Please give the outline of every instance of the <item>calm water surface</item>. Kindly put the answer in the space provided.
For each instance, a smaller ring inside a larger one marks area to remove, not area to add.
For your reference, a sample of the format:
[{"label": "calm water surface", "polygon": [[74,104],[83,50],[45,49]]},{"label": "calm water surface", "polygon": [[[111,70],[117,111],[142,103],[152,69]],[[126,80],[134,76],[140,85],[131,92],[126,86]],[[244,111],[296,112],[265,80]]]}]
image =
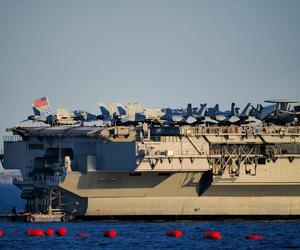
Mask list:
[{"label": "calm water surface", "polygon": [[[198,221],[162,222],[150,222],[143,221],[139,222],[84,222],[62,223],[35,223],[31,224],[27,223],[0,222],[0,227],[5,233],[4,237],[0,237],[0,249],[99,249],[300,249],[300,221]],[[0,185],[0,214],[10,210],[12,205],[16,205],[21,208],[23,204],[19,199],[19,191],[12,186],[4,185]],[[52,228],[56,229],[62,226],[68,229],[68,233],[66,237],[29,237],[25,233],[28,228],[39,228],[43,229]],[[208,240],[203,238],[203,233],[207,230],[218,230],[224,237],[220,240]],[[118,233],[118,238],[103,238],[102,232],[111,228],[115,229]],[[181,229],[183,233],[182,238],[171,238],[166,236],[166,232],[175,229]],[[261,234],[266,240],[258,241],[248,240],[243,237],[248,234]],[[78,237],[74,235],[80,232],[90,235],[87,237]]]}]

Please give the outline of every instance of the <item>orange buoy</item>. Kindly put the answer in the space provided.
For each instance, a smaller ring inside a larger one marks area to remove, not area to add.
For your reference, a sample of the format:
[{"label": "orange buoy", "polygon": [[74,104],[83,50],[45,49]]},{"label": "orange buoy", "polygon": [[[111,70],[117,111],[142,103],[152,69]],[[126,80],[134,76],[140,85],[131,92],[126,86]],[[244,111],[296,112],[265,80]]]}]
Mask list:
[{"label": "orange buoy", "polygon": [[49,228],[45,231],[45,235],[48,236],[54,236],[55,233],[54,229],[50,228]]},{"label": "orange buoy", "polygon": [[260,235],[255,234],[251,234],[249,236],[248,234],[245,238],[247,239],[258,240],[263,240],[264,238]]},{"label": "orange buoy", "polygon": [[0,229],[0,237],[3,237],[4,236],[4,232]]},{"label": "orange buoy", "polygon": [[29,228],[26,232],[27,235],[30,236],[35,236],[35,229],[31,228]]},{"label": "orange buoy", "polygon": [[63,227],[59,228],[58,228],[57,232],[58,236],[66,236],[67,234],[67,229]]},{"label": "orange buoy", "polygon": [[221,239],[222,237],[220,233],[221,232],[215,231],[207,231],[205,232],[204,233],[204,238],[209,239]]},{"label": "orange buoy", "polygon": [[44,231],[41,229],[36,229],[35,232],[34,236],[40,237],[45,236]]},{"label": "orange buoy", "polygon": [[113,238],[117,236],[117,232],[113,229],[111,229],[109,230],[104,232],[103,235],[105,237]]},{"label": "orange buoy", "polygon": [[90,235],[83,233],[76,233],[76,236],[81,237],[88,237]]},{"label": "orange buoy", "polygon": [[172,237],[174,237],[178,238],[182,237],[182,231],[180,230],[172,230],[168,232],[167,231],[167,236]]}]

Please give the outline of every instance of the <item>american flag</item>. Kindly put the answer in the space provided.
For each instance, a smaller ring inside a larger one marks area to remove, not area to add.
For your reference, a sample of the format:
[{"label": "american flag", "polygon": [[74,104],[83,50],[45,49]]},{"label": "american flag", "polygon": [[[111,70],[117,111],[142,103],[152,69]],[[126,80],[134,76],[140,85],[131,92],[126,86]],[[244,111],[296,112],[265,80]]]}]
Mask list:
[{"label": "american flag", "polygon": [[33,108],[36,115],[39,115],[45,118],[46,118],[50,115],[51,115],[50,105],[47,97],[42,97],[35,100],[34,99]]},{"label": "american flag", "polygon": [[33,105],[35,105],[33,106],[37,108],[40,107],[45,106],[49,104],[48,101],[47,97],[41,97],[43,98],[39,98],[35,100]]}]

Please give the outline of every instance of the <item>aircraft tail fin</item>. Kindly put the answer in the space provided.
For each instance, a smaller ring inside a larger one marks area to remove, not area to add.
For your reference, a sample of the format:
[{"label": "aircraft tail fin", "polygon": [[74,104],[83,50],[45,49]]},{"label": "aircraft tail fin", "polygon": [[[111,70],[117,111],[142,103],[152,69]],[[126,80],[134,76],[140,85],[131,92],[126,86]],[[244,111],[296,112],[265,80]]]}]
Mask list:
[{"label": "aircraft tail fin", "polygon": [[215,111],[219,111],[219,104],[216,104],[214,108]]},{"label": "aircraft tail fin", "polygon": [[235,104],[233,101],[231,104],[231,114],[232,116],[236,115]]},{"label": "aircraft tail fin", "polygon": [[100,114],[102,117],[102,119],[106,121],[106,120],[110,120],[111,117],[109,108],[106,106],[107,105],[103,103],[99,103],[100,113]]},{"label": "aircraft tail fin", "polygon": [[204,112],[207,105],[207,103],[203,103],[205,104],[200,104],[200,107],[198,111],[198,115],[204,115]]},{"label": "aircraft tail fin", "polygon": [[253,106],[251,106],[251,103],[248,103],[245,107],[241,113],[242,116],[249,116],[251,111],[253,108]]},{"label": "aircraft tail fin", "polygon": [[188,103],[187,108],[187,115],[188,117],[193,115],[193,113],[192,104],[190,103]]}]

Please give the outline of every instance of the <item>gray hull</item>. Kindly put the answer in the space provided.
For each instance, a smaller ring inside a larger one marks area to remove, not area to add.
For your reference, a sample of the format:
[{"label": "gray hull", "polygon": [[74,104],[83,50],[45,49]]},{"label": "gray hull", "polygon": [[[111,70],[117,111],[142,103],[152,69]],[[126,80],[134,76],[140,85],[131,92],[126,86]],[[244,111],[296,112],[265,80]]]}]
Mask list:
[{"label": "gray hull", "polygon": [[[206,177],[201,173],[175,173],[168,176],[166,173],[150,173],[144,172],[139,176],[132,176],[128,173],[116,172],[113,173],[109,172],[104,173],[98,172],[89,173],[84,175],[72,172],[68,174],[65,181],[59,185],[66,193],[71,192],[77,195],[71,199],[65,201],[65,203],[73,204],[78,201],[83,206],[82,214],[90,216],[160,216],[168,215],[181,216],[226,215],[242,216],[243,215],[300,215],[300,183],[296,181],[292,183],[279,182],[274,176],[273,182],[264,182],[256,183],[247,181],[247,176],[236,178],[220,178]],[[270,167],[266,167],[260,170],[267,175],[271,174],[266,171]],[[296,171],[294,176],[299,176],[299,167],[295,168]]]},{"label": "gray hull", "polygon": [[[15,142],[6,142],[7,162],[12,167],[23,162],[26,166],[21,169],[25,180],[13,182],[23,190],[23,196],[28,202],[27,209],[34,212],[41,211],[52,213],[57,211],[79,216],[248,216],[300,216],[300,127],[272,126],[250,128],[233,126],[225,127],[201,127],[183,126],[179,128],[156,128],[140,131],[135,127],[118,127],[106,129],[66,128],[47,128],[40,131],[26,129],[26,140]],[[19,155],[24,155],[24,159],[14,158],[17,147]]]}]

